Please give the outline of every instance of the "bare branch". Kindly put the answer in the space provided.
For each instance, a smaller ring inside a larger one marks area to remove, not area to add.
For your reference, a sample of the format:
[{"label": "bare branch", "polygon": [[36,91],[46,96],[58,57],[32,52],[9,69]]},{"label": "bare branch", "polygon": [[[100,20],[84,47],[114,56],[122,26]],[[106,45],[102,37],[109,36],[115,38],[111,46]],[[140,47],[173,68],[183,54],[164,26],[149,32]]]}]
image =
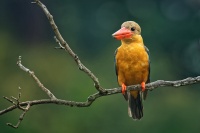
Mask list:
[{"label": "bare branch", "polygon": [[11,99],[5,96],[2,97],[11,103],[15,105],[17,104]]},{"label": "bare branch", "polygon": [[16,125],[14,125],[11,123],[7,123],[7,125],[13,127],[14,128],[18,128],[24,117],[27,112],[30,108],[30,104],[29,103],[26,107],[25,109],[24,107],[24,110],[22,114],[20,116],[18,121]]},{"label": "bare branch", "polygon": [[44,86],[40,81],[35,75],[34,72],[29,70],[29,69],[22,65],[21,60],[21,56],[19,56],[17,63],[18,66],[24,71],[29,73],[31,77],[35,80],[39,87],[52,99],[56,99],[57,98],[53,95],[54,94],[50,92],[52,91],[50,91],[45,87]]},{"label": "bare branch", "polygon": [[[86,102],[81,102],[71,101],[59,99],[45,99],[29,101],[19,103],[19,99],[17,99],[17,104],[8,98],[4,97],[6,99],[10,102],[15,104],[5,109],[0,111],[0,115],[2,115],[11,111],[18,108],[22,110],[23,110],[23,112],[20,116],[18,122],[15,126],[10,123],[8,123],[6,124],[14,128],[18,128],[19,125],[22,121],[25,115],[30,108],[31,106],[41,104],[51,104],[64,105],[72,107],[87,107],[91,105],[95,100],[103,96],[113,95],[114,94],[121,93],[121,87],[117,87],[119,88],[105,89],[105,93],[102,93],[98,92],[93,94],[88,97]],[[181,80],[173,81],[168,81],[160,80],[150,83],[146,84],[146,89],[151,90],[155,89],[159,87],[167,87],[171,86],[176,87],[184,86],[193,84],[198,83],[200,82],[200,76],[196,76],[198,77],[192,77]],[[130,86],[127,86],[127,91],[134,90],[141,90],[141,85],[134,85]],[[22,106],[26,106],[25,108]]]},{"label": "bare branch", "polygon": [[[71,101],[59,99],[47,99],[37,100],[22,102],[18,105],[23,106],[28,106],[26,105],[30,104],[30,106],[41,104],[53,104],[64,105],[72,107],[87,107],[91,105],[95,100],[103,96],[113,95],[114,94],[121,93],[121,87],[116,87],[118,88],[105,89],[105,92],[107,93],[100,93],[98,92],[93,94],[88,97],[86,102],[81,102]],[[179,87],[193,84],[198,83],[200,82],[200,76],[196,76],[198,77],[192,77],[181,80],[173,81],[168,81],[160,80],[146,84],[146,89],[151,90],[153,90],[159,87]],[[17,105],[13,105],[5,109],[0,111],[0,115],[2,115],[19,107],[15,106]],[[127,91],[134,90],[141,90],[141,85],[133,85],[131,86],[127,86]]]},{"label": "bare branch", "polygon": [[57,39],[57,43],[58,41],[62,46],[74,59],[78,66],[80,70],[84,72],[93,80],[95,88],[100,92],[103,93],[106,91],[101,87],[97,77],[85,66],[82,63],[79,59],[79,58],[73,51],[69,46],[68,44],[63,38],[58,29],[58,28],[55,23],[53,17],[50,13],[47,8],[43,3],[38,0],[35,0],[35,3],[41,7],[47,17],[52,28],[54,32]]},{"label": "bare branch", "polygon": [[[19,118],[19,119],[16,125],[14,125],[11,123],[7,123],[7,125],[13,127],[14,128],[18,128],[18,127],[22,121],[25,115],[30,108],[30,102],[27,102],[27,106],[25,108],[20,105],[21,91],[20,92],[21,88],[19,86],[19,90],[18,97],[16,98],[12,96],[11,95],[11,99],[10,99],[6,97],[4,97],[5,99],[12,103],[13,103],[15,108],[18,108],[23,111]],[[16,103],[13,101],[14,99],[16,102]]]},{"label": "bare branch", "polygon": [[19,56],[18,59],[17,64],[20,68],[21,69],[26,72],[29,72],[30,70],[22,65],[21,62],[21,56]]}]

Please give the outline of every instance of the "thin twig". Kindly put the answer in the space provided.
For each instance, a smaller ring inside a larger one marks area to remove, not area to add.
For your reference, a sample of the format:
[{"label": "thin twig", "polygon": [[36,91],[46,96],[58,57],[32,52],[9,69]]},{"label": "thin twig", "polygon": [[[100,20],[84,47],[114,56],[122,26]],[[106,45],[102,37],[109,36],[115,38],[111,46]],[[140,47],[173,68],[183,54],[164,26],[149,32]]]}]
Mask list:
[{"label": "thin twig", "polygon": [[82,63],[77,55],[78,54],[75,54],[71,48],[70,48],[68,44],[63,38],[58,29],[58,28],[55,23],[53,17],[50,13],[45,5],[41,2],[39,1],[41,0],[35,0],[35,3],[41,7],[47,17],[52,28],[58,41],[61,45],[74,59],[78,66],[80,70],[84,72],[93,80],[95,88],[101,93],[105,93],[105,90],[101,87],[97,77],[85,66]]},{"label": "thin twig", "polygon": [[29,70],[29,69],[22,65],[21,60],[21,56],[19,56],[17,63],[18,66],[24,71],[29,73],[31,77],[35,80],[39,87],[52,99],[56,99],[56,97],[52,94],[54,93],[50,93],[52,92],[45,87],[44,86],[40,81],[35,75],[34,72]]},{"label": "thin twig", "polygon": [[56,37],[55,35],[54,38],[56,42],[59,46],[60,47],[55,47],[55,49],[65,49],[61,44],[60,42]]},{"label": "thin twig", "polygon": [[2,97],[11,103],[15,105],[17,104],[12,100],[9,98],[5,96]]},{"label": "thin twig", "polygon": [[[7,123],[7,125],[13,127],[14,128],[18,128],[24,117],[27,112],[30,108],[30,102],[27,102],[27,106],[26,107],[22,107],[20,104],[21,93],[20,89],[21,90],[20,86],[19,89],[18,97],[16,98],[12,96],[11,95],[11,99],[10,99],[6,97],[4,97],[5,99],[14,104],[14,107],[18,108],[23,111],[19,118],[19,119],[16,125],[14,125],[11,123]],[[13,101],[14,100],[16,101],[16,103]],[[12,98],[13,100],[11,100]]]},{"label": "thin twig", "polygon": [[7,123],[7,125],[13,127],[14,128],[18,128],[24,117],[27,112],[30,108],[30,104],[28,103],[26,107],[25,109],[24,107],[24,110],[20,116],[18,121],[16,125],[14,125],[11,123]]}]

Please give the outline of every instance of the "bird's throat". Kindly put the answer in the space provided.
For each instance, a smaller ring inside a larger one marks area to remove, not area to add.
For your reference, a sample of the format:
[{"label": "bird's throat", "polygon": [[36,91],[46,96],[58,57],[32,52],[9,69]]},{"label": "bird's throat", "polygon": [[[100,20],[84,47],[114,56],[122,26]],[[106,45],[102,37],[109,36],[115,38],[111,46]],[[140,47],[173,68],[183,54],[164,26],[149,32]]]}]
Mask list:
[{"label": "bird's throat", "polygon": [[123,39],[121,40],[123,44],[129,44],[136,43],[143,44],[143,40],[141,35],[135,35],[130,38]]}]

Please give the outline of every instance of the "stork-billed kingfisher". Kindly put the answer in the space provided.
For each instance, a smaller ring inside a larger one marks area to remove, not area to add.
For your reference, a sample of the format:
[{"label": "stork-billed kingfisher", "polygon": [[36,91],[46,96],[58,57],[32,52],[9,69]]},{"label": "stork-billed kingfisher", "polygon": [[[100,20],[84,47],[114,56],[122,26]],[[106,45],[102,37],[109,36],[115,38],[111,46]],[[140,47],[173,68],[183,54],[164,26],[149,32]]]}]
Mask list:
[{"label": "stork-billed kingfisher", "polygon": [[[141,35],[141,29],[139,25],[136,22],[132,21],[126,21],[121,25],[121,29],[115,32],[112,36],[118,40],[121,40],[121,46],[116,49],[115,54],[115,66],[118,83],[121,87],[122,89],[122,93],[127,101],[128,101],[128,115],[134,119],[138,120],[142,118],[143,116],[143,108],[142,99],[146,99],[147,94],[147,90],[145,88],[145,84],[150,82],[150,62],[148,52],[148,48],[144,45],[142,36]],[[126,91],[126,86],[135,85],[137,84],[141,84],[141,91]]]}]

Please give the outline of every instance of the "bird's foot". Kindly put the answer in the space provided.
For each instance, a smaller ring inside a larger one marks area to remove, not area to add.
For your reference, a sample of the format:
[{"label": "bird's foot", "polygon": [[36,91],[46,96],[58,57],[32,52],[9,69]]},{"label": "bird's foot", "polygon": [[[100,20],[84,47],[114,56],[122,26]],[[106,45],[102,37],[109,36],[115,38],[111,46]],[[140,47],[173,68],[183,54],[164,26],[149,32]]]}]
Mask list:
[{"label": "bird's foot", "polygon": [[121,90],[123,95],[125,95],[126,87],[126,86],[123,82],[121,87],[122,89]]},{"label": "bird's foot", "polygon": [[146,90],[146,86],[145,82],[142,82],[141,85],[142,92],[144,92]]}]

